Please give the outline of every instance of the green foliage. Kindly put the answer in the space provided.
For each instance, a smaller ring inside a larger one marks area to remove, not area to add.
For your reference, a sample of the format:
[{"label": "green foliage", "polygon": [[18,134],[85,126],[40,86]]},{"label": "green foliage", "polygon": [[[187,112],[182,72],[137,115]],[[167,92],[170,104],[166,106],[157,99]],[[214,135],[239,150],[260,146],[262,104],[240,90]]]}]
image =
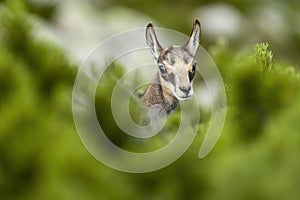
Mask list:
[{"label": "green foliage", "polygon": [[257,64],[261,66],[263,71],[271,70],[272,69],[273,61],[273,52],[269,50],[268,49],[269,45],[270,44],[266,43],[255,44],[255,56]]},{"label": "green foliage", "polygon": [[235,55],[229,51],[226,42],[222,42],[217,46],[211,48],[211,52],[217,63],[226,84],[228,102],[230,107],[235,112],[229,112],[229,115],[233,115],[233,121],[238,122],[234,125],[238,130],[239,134],[245,136],[245,141],[249,141],[259,135],[267,122],[284,110],[288,109],[289,105],[297,102],[296,97],[299,92],[299,75],[293,68],[274,63],[273,58],[273,52],[268,49],[268,43],[257,44],[254,49],[254,54],[242,53]]}]

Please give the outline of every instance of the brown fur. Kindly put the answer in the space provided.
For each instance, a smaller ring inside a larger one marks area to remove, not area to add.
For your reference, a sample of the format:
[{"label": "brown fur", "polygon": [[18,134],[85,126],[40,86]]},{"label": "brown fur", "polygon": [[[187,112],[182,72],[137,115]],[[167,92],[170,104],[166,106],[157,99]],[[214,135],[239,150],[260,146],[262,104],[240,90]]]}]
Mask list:
[{"label": "brown fur", "polygon": [[164,114],[161,112],[165,112],[168,114],[172,111],[177,107],[178,101],[171,93],[169,90],[161,85],[159,74],[157,73],[147,89],[145,93],[142,97],[142,99],[144,106],[148,109],[149,109],[154,105],[160,105],[160,107],[158,107],[159,111],[160,114]]}]

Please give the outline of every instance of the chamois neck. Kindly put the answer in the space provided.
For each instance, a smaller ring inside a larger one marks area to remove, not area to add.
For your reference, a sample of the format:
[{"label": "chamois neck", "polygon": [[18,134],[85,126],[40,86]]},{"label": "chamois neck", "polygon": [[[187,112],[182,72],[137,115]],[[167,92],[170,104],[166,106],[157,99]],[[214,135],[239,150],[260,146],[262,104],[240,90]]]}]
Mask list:
[{"label": "chamois neck", "polygon": [[162,111],[164,111],[168,114],[174,110],[177,106],[178,104],[178,100],[172,94],[169,90],[162,85],[161,84],[160,78],[158,73],[157,73],[147,89],[142,99],[146,108],[150,109],[152,106],[157,105],[161,107]]}]

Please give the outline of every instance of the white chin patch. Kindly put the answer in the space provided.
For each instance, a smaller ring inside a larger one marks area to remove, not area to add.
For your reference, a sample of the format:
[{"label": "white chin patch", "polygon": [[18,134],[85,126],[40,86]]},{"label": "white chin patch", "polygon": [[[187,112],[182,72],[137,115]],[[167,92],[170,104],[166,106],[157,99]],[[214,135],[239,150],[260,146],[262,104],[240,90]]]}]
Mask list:
[{"label": "white chin patch", "polygon": [[176,98],[180,101],[185,101],[191,99],[192,95],[188,96],[182,97],[179,96],[176,96]]}]

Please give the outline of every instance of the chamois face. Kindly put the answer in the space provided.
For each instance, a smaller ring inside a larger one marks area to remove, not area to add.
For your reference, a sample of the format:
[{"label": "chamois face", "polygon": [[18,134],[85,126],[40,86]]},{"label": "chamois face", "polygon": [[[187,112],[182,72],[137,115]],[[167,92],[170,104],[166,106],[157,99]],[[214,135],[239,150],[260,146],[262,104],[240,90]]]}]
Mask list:
[{"label": "chamois face", "polygon": [[195,74],[196,63],[195,56],[199,44],[200,30],[200,24],[197,18],[194,22],[193,29],[189,39],[185,45],[181,46],[172,46],[168,48],[163,48],[158,41],[153,25],[149,23],[146,29],[146,40],[154,57],[159,70],[159,72],[162,88],[169,90],[169,94],[170,93],[179,100],[186,100],[191,98],[193,94],[192,81]]},{"label": "chamois face", "polygon": [[191,98],[193,94],[192,81],[195,74],[196,62],[194,58],[184,47],[178,46],[172,46],[163,50],[157,60],[157,66],[158,66],[161,83],[162,86],[166,88],[179,100],[186,100]]}]

